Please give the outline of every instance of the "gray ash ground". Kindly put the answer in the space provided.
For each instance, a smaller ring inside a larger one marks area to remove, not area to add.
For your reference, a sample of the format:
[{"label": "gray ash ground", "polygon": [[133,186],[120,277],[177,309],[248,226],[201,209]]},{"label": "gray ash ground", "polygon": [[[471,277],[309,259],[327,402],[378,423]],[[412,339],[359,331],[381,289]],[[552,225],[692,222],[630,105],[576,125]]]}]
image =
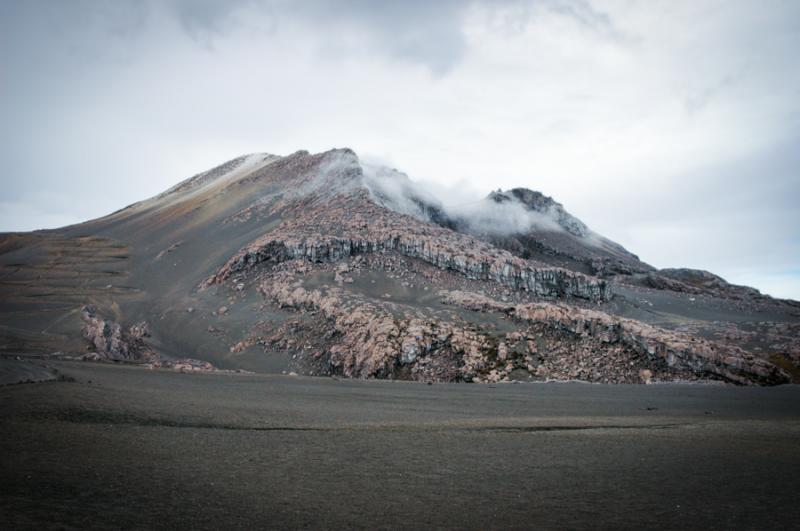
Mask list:
[{"label": "gray ash ground", "polygon": [[769,388],[696,385],[619,386],[555,383],[464,385],[235,374],[190,374],[84,362],[54,362],[51,367],[72,380],[0,386],[0,525],[5,529],[220,529],[444,529],[588,529],[607,528],[688,529],[791,529],[800,518],[797,443],[800,437],[800,390],[796,385]]}]

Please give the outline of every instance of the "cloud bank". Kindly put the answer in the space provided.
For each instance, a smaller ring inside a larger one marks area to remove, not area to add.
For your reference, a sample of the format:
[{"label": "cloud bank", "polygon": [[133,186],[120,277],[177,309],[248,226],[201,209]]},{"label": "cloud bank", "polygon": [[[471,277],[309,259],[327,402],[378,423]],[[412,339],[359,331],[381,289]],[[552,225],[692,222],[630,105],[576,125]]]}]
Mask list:
[{"label": "cloud bank", "polygon": [[512,197],[507,201],[502,203],[495,201],[485,194],[480,198],[469,192],[461,192],[454,186],[437,186],[431,183],[413,181],[404,173],[377,164],[361,163],[363,174],[363,181],[375,201],[393,210],[427,221],[442,224],[457,223],[460,229],[479,234],[504,235],[525,233],[533,230],[564,231],[553,212],[541,213],[527,208],[519,201]]}]

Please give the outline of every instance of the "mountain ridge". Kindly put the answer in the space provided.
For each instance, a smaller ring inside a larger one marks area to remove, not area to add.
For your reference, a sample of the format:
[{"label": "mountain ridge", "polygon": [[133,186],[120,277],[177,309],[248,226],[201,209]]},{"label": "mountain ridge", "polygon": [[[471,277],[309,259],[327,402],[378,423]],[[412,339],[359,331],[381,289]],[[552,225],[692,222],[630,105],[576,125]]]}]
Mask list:
[{"label": "mountain ridge", "polygon": [[[1,254],[4,327],[0,329],[0,350],[78,356],[89,347],[92,359],[120,359],[157,365],[205,368],[208,361],[221,368],[442,381],[476,381],[574,379],[590,381],[633,382],[718,379],[738,383],[778,383],[792,380],[798,361],[799,306],[731,285],[716,276],[685,270],[656,270],[619,245],[595,233],[551,197],[523,188],[494,192],[464,209],[448,208],[398,170],[363,163],[353,150],[342,148],[314,154],[302,150],[286,156],[259,153],[240,156],[184,180],[164,192],[98,219],[54,231],[2,236]],[[98,336],[106,328],[121,331],[111,343]]]}]

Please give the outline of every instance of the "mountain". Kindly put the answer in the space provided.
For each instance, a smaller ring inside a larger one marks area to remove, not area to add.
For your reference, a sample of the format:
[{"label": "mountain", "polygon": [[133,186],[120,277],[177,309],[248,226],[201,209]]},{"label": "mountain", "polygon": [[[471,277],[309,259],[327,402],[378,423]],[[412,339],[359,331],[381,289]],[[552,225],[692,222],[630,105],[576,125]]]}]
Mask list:
[{"label": "mountain", "polygon": [[495,192],[469,205],[445,205],[398,170],[365,164],[348,148],[316,154],[301,151],[285,157],[259,153],[240,157],[182,182],[163,193],[98,219],[61,229],[0,235],[0,351],[7,354],[108,360],[190,370],[245,370],[431,381],[576,380],[603,382],[715,380],[745,384],[774,384],[796,381],[800,372],[800,303],[767,297],[752,288],[731,285],[711,273],[688,269],[657,270],[614,242],[598,234],[549,196],[523,188]]}]

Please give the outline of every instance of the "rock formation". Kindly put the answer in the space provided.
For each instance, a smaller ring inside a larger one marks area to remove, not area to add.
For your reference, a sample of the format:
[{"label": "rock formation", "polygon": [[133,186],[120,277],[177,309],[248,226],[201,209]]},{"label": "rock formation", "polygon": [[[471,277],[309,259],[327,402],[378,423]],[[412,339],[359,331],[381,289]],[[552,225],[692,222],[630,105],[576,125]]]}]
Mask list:
[{"label": "rock formation", "polygon": [[608,345],[620,344],[650,358],[662,358],[669,367],[678,367],[699,374],[710,374],[735,383],[749,383],[753,381],[766,384],[788,383],[791,377],[783,370],[736,347],[723,345],[701,338],[657,328],[631,319],[615,317],[597,310],[571,307],[563,304],[543,302],[509,305],[472,293],[450,292],[446,297],[447,301],[473,310],[503,312],[522,322],[540,324],[569,332],[577,338],[595,338]]},{"label": "rock formation", "polygon": [[84,306],[81,310],[81,316],[85,324],[82,330],[84,336],[93,348],[93,352],[100,358],[115,361],[146,363],[155,361],[158,357],[157,353],[147,345],[145,338],[149,335],[147,325],[143,322],[136,324],[125,330],[118,323],[102,318],[93,306]]},{"label": "rock formation", "polygon": [[[575,297],[595,301],[609,300],[610,292],[605,281],[578,273],[519,258],[472,237],[422,222],[410,216],[387,210],[371,202],[362,190],[354,193],[330,198],[323,209],[302,210],[291,219],[236,253],[228,262],[207,284],[224,280],[232,274],[264,262],[275,263],[290,259],[303,258],[313,262],[334,262],[356,254],[388,251],[392,251],[428,262],[441,269],[455,271],[471,279],[492,281],[511,288],[546,297]],[[297,210],[295,204],[283,207]]]},{"label": "rock formation", "polygon": [[92,306],[84,306],[81,310],[81,316],[85,324],[82,329],[83,334],[90,345],[91,352],[83,356],[84,360],[99,361],[110,361],[144,365],[151,368],[167,368],[183,371],[216,371],[215,367],[210,362],[186,358],[174,359],[164,358],[147,343],[146,338],[150,336],[147,323],[141,321],[125,330],[117,323],[99,315],[96,308]]}]

